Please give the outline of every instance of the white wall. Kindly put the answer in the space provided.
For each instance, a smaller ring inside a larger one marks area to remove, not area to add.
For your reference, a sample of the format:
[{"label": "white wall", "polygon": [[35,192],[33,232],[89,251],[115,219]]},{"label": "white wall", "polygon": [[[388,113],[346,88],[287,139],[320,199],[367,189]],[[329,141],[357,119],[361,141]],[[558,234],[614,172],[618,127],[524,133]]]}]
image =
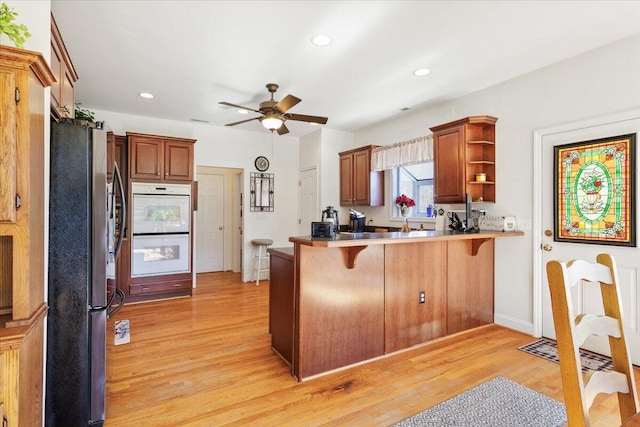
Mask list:
[{"label": "white wall", "polygon": [[[484,204],[490,212],[516,215],[519,219],[533,218],[533,130],[574,121],[606,115],[640,107],[640,34],[610,45],[469,95],[389,121],[361,129],[356,134],[356,145],[380,144],[384,145],[428,133],[428,127],[472,115],[492,115],[499,118],[496,127],[497,201],[494,205]],[[533,324],[533,251],[538,249],[533,247],[531,231],[526,231],[524,237],[496,239],[495,278],[496,283],[495,322],[532,334]],[[385,208],[372,208],[383,214]]]},{"label": "white wall", "polygon": [[[244,211],[243,280],[249,281],[253,259],[253,248],[249,241],[256,238],[269,238],[274,240],[274,247],[289,246],[288,237],[297,234],[298,196],[298,174],[296,165],[298,164],[298,138],[275,135],[265,132],[253,132],[212,126],[204,124],[157,119],[92,109],[95,113],[96,120],[105,121],[105,128],[119,135],[134,132],[196,139],[195,150],[195,166],[204,166],[244,169],[244,192],[245,207]],[[271,165],[266,173],[273,173],[275,186],[275,206],[273,212],[251,212],[248,205],[249,183],[250,172],[257,172],[254,166],[254,159],[261,155],[267,156]]]}]

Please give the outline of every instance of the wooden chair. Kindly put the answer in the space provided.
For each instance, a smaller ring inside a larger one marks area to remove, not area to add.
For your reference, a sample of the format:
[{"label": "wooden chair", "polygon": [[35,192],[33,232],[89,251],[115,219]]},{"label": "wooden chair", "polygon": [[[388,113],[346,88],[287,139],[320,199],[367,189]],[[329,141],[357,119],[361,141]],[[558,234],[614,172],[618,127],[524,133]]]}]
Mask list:
[{"label": "wooden chair", "polygon": [[[553,315],[558,347],[563,388],[569,427],[589,426],[589,410],[597,393],[617,393],[621,420],[625,420],[638,412],[639,405],[632,366],[624,333],[616,265],[613,257],[607,254],[599,254],[596,263],[591,263],[581,260],[576,260],[565,263],[554,261],[548,262],[546,267],[551,295]],[[614,370],[606,372],[590,372],[583,377],[579,349],[588,335],[608,336]],[[582,314],[575,315],[571,297],[571,288],[583,280],[599,282],[605,315]]]}]

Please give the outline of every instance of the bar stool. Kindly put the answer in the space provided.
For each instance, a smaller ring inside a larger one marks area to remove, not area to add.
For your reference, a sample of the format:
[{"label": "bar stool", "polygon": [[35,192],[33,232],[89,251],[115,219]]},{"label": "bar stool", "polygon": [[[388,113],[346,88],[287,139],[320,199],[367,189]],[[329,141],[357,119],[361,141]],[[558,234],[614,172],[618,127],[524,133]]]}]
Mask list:
[{"label": "bar stool", "polygon": [[[259,286],[260,274],[263,272],[269,272],[269,255],[267,251],[268,246],[273,245],[273,240],[269,239],[254,239],[250,242],[255,248],[255,252],[253,270],[253,277],[256,282],[256,286]],[[267,265],[263,265],[264,262]]]}]

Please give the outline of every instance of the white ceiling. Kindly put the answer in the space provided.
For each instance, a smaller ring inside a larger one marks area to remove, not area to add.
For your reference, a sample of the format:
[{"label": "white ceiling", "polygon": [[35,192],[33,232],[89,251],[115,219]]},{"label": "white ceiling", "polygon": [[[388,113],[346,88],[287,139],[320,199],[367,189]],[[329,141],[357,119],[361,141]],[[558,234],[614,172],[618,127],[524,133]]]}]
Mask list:
[{"label": "white ceiling", "polygon": [[[80,78],[76,84],[76,100],[89,108],[183,121],[204,120],[215,126],[250,118],[217,103],[221,100],[254,108],[269,97],[265,84],[271,82],[281,85],[276,97],[277,101],[289,93],[303,100],[289,112],[329,117],[326,127],[350,131],[403,114],[402,108],[416,109],[465,95],[640,32],[640,1],[86,1],[52,0],[52,10]],[[305,123],[288,121],[291,136],[301,136],[317,129]],[[332,36],[332,45],[320,48],[309,43],[312,36],[320,33]],[[239,129],[266,132],[257,121],[237,125]],[[415,77],[411,72],[424,66],[433,70],[428,77]],[[154,100],[144,100],[136,95],[143,90],[156,94]]]}]

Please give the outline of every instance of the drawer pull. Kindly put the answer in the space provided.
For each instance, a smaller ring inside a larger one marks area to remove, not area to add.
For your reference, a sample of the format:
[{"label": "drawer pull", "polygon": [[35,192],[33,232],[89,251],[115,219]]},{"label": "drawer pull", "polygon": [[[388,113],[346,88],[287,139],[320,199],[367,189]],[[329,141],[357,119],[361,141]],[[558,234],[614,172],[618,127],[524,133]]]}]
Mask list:
[{"label": "drawer pull", "polygon": [[179,284],[174,284],[173,287],[180,287],[183,285]]},{"label": "drawer pull", "polygon": [[143,290],[147,290],[151,288],[148,286],[143,286],[142,288]]}]

